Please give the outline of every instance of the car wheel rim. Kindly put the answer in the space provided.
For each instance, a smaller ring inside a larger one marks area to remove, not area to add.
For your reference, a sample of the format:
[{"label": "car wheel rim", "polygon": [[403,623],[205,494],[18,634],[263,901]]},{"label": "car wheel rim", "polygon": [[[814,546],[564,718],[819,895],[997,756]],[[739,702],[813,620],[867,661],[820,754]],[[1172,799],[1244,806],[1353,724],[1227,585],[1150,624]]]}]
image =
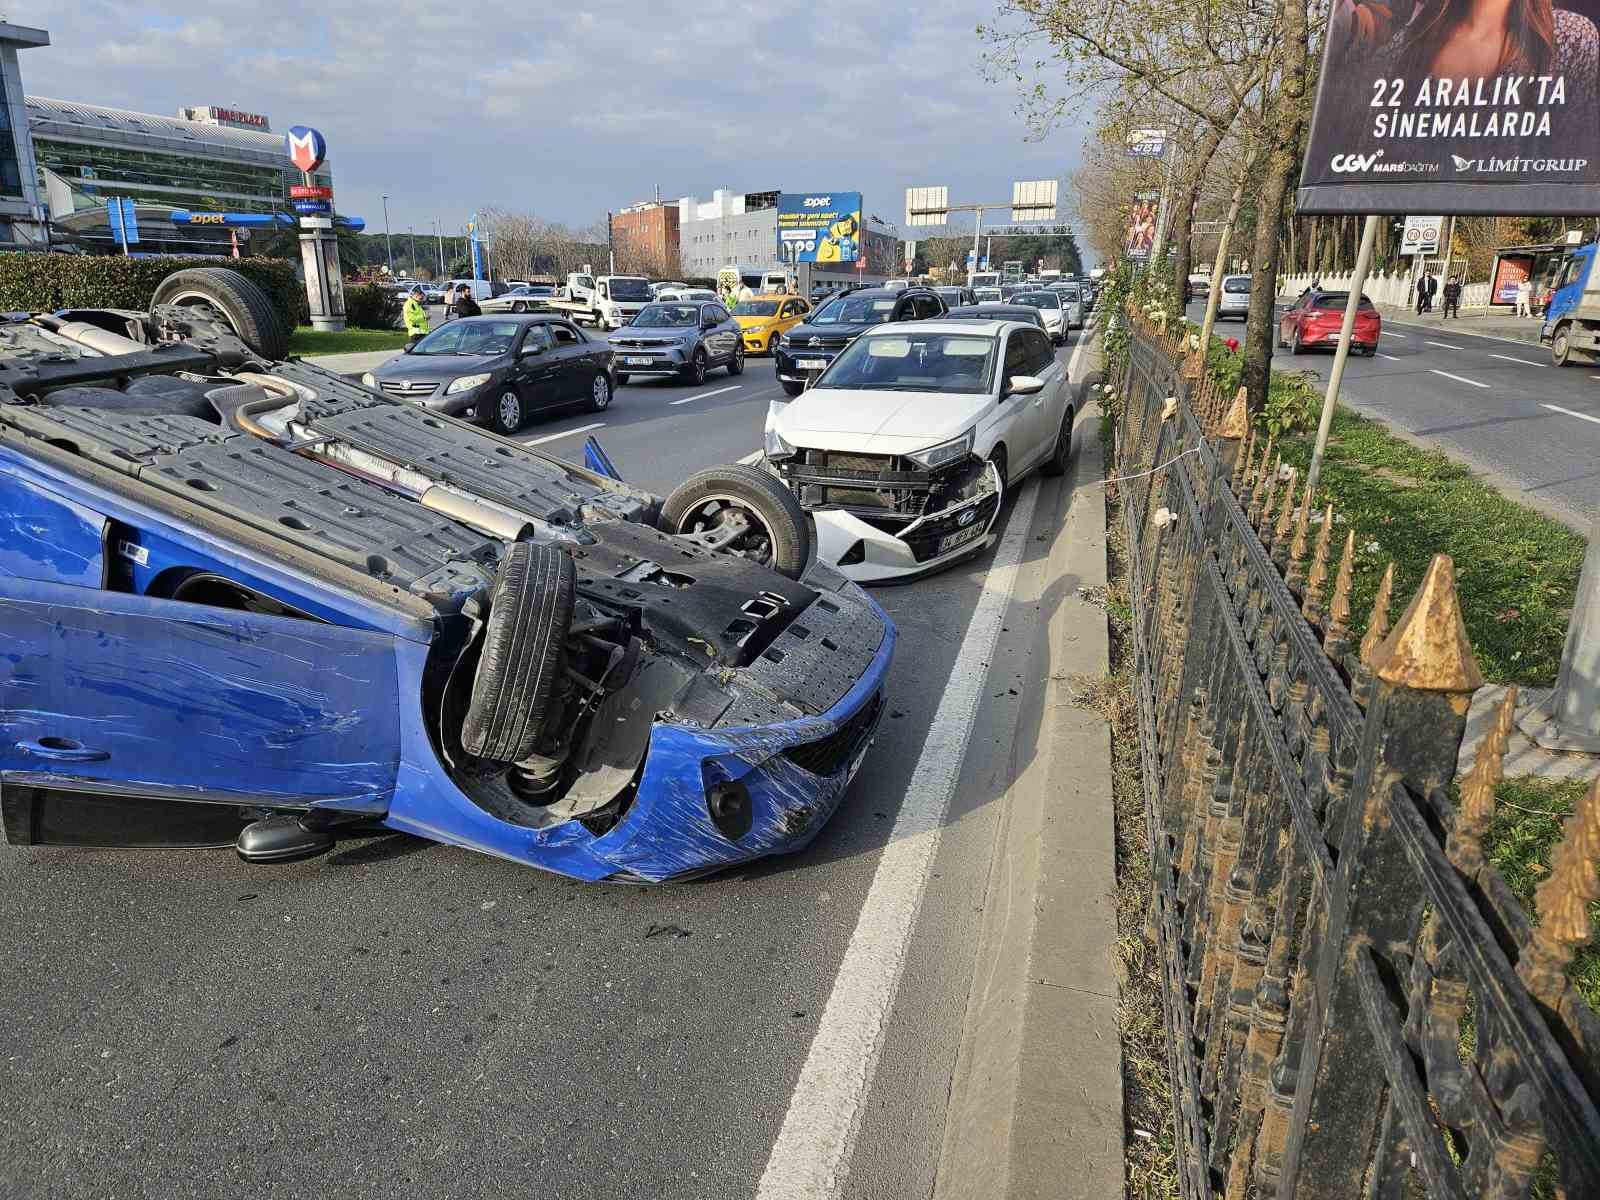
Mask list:
[{"label": "car wheel rim", "polygon": [[606,407],[609,401],[609,386],[604,376],[597,375],[594,379],[592,387],[593,403],[598,410]]},{"label": "car wheel rim", "polygon": [[703,382],[706,372],[706,360],[702,354],[697,353],[693,365],[693,375],[696,382]]},{"label": "car wheel rim", "polygon": [[742,344],[736,350],[734,360],[736,367],[742,370],[744,364],[745,354]]},{"label": "car wheel rim", "polygon": [[514,392],[508,392],[502,394],[499,401],[499,416],[502,424],[508,428],[515,428],[520,422],[520,401]]},{"label": "car wheel rim", "polygon": [[773,535],[765,521],[743,500],[729,495],[711,495],[695,503],[680,517],[676,533],[693,535],[707,548],[747,558],[769,566],[773,560]]}]

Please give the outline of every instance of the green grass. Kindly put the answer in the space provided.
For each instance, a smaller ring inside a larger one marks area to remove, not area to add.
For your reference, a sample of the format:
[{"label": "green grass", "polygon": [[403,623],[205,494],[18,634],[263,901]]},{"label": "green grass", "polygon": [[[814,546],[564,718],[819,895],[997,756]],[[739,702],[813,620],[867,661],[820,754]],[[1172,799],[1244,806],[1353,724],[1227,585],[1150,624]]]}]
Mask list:
[{"label": "green grass", "polygon": [[304,356],[389,350],[399,350],[406,343],[406,333],[397,330],[348,329],[341,331],[319,331],[307,326],[297,328],[291,336],[289,347],[290,354]]},{"label": "green grass", "polygon": [[[1551,850],[1561,840],[1562,825],[1586,790],[1586,781],[1556,781],[1530,778],[1507,779],[1497,788],[1497,809],[1484,840],[1485,853],[1530,914],[1535,916],[1534,890],[1548,875]],[[1567,974],[1593,1011],[1600,1011],[1600,948],[1592,944],[1579,950]],[[1600,902],[1590,906],[1591,917],[1600,928]]]},{"label": "green grass", "polygon": [[[1345,530],[1353,523],[1356,533],[1352,625],[1356,638],[1364,631],[1376,585],[1389,559],[1397,565],[1391,621],[1397,620],[1417,587],[1434,552],[1453,558],[1466,627],[1481,670],[1489,681],[1548,687],[1555,679],[1586,544],[1584,539],[1558,522],[1510,500],[1440,452],[1420,449],[1389,434],[1382,424],[1341,409],[1335,415],[1317,503],[1335,503],[1338,554]],[[1310,431],[1279,440],[1285,462],[1305,470],[1314,440]]]}]

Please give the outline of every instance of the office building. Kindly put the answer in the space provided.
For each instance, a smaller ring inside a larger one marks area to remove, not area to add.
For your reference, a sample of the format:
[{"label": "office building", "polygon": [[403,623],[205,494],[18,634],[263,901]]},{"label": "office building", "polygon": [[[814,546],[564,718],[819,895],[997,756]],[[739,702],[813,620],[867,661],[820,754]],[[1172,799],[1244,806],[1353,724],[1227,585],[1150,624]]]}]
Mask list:
[{"label": "office building", "polygon": [[612,243],[618,271],[641,272],[668,279],[680,273],[680,205],[651,201],[630,206],[613,215],[611,225]]},{"label": "office building", "polygon": [[[707,202],[688,195],[677,202],[681,269],[687,278],[713,278],[721,266],[734,265],[781,269],[777,245],[777,211],[779,190],[739,194],[718,188]],[[896,270],[897,230],[877,218],[864,215],[862,234],[863,263],[801,264],[801,277],[810,279],[808,286],[882,282]]]},{"label": "office building", "polygon": [[50,45],[48,32],[0,20],[0,249],[25,248],[46,245],[46,216],[28,131],[29,127],[23,102],[24,92],[18,57],[21,50]]}]

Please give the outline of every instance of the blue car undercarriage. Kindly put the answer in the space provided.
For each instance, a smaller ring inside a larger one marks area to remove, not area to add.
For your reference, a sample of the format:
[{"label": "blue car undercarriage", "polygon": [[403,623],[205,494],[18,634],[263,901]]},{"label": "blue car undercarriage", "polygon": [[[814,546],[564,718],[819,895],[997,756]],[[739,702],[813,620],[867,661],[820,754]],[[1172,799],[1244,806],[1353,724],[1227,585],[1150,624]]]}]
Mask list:
[{"label": "blue car undercarriage", "polygon": [[588,880],[651,882],[687,877],[807,846],[836,809],[878,726],[896,631],[883,611],[856,586],[772,533],[786,519],[756,469],[729,467],[687,500],[663,499],[620,483],[596,446],[591,470],[355,385],[305,363],[265,361],[229,333],[189,314],[95,309],[0,323],[0,812],[13,845],[237,846],[244,858],[271,862],[326,850],[339,837],[394,829]]}]

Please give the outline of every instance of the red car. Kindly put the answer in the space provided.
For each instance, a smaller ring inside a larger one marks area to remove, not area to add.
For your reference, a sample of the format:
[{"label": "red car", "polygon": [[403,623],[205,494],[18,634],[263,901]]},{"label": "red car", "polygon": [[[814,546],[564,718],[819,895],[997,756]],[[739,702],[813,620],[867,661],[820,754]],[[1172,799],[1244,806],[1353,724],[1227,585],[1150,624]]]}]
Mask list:
[{"label": "red car", "polygon": [[[1349,297],[1348,292],[1308,291],[1279,319],[1277,343],[1279,347],[1289,346],[1295,355],[1314,347],[1336,348],[1345,310]],[[1371,356],[1375,353],[1381,330],[1381,317],[1369,298],[1363,295],[1360,300],[1352,333],[1352,350]]]}]

